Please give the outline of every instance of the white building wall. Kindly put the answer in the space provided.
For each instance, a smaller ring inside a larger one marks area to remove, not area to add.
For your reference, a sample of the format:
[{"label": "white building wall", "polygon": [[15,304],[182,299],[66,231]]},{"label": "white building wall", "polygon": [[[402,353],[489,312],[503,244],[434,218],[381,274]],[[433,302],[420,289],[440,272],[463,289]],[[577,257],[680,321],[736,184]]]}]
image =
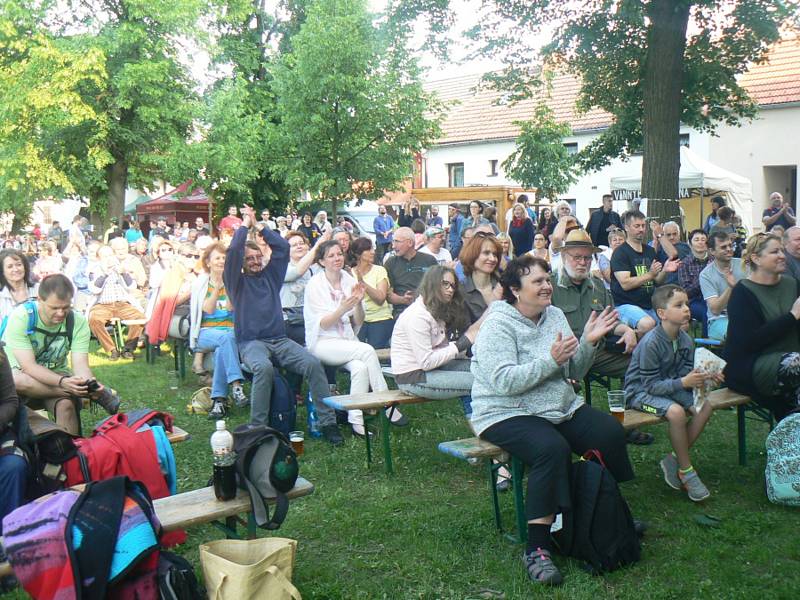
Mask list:
[{"label": "white building wall", "polygon": [[721,167],[750,179],[753,186],[753,223],[760,223],[762,213],[768,202],[769,193],[779,190],[788,200],[792,189],[797,189],[797,181],[791,181],[791,169],[800,166],[800,105],[791,107],[762,109],[754,121],[741,127],[721,126],[717,132],[717,136],[710,139],[709,160]]},{"label": "white building wall", "polygon": [[[464,163],[464,186],[478,185],[495,186],[503,185],[518,186],[518,182],[508,179],[501,166],[515,148],[513,140],[500,142],[482,142],[434,147],[428,150],[425,155],[425,187],[447,187],[449,183],[448,178],[448,164]],[[610,181],[612,177],[629,172],[632,163],[641,168],[641,156],[633,156],[628,163],[616,159],[601,170],[583,175],[561,198],[575,200],[576,215],[582,223],[588,222],[590,209],[601,205],[602,195],[610,191]],[[708,135],[683,127],[681,133],[690,134],[689,143],[692,150],[704,158],[708,158],[709,146]],[[577,143],[580,151],[600,134],[596,132],[572,136],[564,139],[564,144]],[[497,176],[490,176],[490,160],[498,160]]]}]

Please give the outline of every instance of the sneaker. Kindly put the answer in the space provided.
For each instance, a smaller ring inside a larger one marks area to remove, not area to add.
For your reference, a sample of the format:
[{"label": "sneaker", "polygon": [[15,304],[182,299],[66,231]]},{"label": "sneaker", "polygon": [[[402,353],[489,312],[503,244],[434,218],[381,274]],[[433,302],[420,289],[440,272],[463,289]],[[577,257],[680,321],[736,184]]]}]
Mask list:
[{"label": "sneaker", "polygon": [[687,492],[690,499],[695,502],[699,502],[709,497],[710,493],[706,486],[704,485],[695,471],[692,471],[685,475],[680,475],[683,487]]},{"label": "sneaker", "polygon": [[211,420],[217,420],[226,417],[226,412],[223,400],[219,399],[213,399],[213,405],[211,409],[208,413],[208,418]]},{"label": "sneaker", "polygon": [[110,361],[115,361],[119,360],[120,356],[120,352],[115,349],[109,354],[108,359]]},{"label": "sneaker", "polygon": [[125,359],[134,359],[134,355],[133,351],[129,349],[126,349],[122,351],[121,357]]},{"label": "sneaker", "polygon": [[119,396],[116,391],[109,387],[106,386],[92,399],[111,415],[117,414],[121,401]]},{"label": "sneaker", "polygon": [[539,548],[529,553],[527,551],[523,556],[523,561],[526,567],[528,577],[533,581],[545,585],[555,586],[559,585],[563,582],[563,578],[560,572],[552,560],[549,551]]},{"label": "sneaker", "polygon": [[322,434],[326,441],[328,441],[331,445],[335,446],[341,446],[344,442],[344,440],[339,429],[337,425],[329,425],[322,427]]},{"label": "sneaker", "polygon": [[660,462],[660,464],[663,474],[665,482],[672,488],[676,490],[682,490],[682,483],[678,473],[679,466],[676,457],[669,453]]},{"label": "sneaker", "polygon": [[243,408],[249,405],[250,402],[242,387],[237,385],[232,387],[231,395],[233,399],[235,406],[239,408]]}]

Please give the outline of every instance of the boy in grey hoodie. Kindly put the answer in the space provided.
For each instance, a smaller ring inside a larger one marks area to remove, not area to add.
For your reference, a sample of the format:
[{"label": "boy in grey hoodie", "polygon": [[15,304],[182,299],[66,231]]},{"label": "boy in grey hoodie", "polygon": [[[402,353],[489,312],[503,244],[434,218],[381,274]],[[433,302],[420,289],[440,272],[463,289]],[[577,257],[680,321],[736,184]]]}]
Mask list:
[{"label": "boy in grey hoodie", "polygon": [[[692,466],[689,450],[703,430],[713,410],[708,402],[698,411],[694,408],[692,389],[701,387],[707,378],[720,382],[721,376],[705,374],[693,369],[693,342],[684,329],[689,324],[691,317],[687,294],[679,286],[670,284],[657,288],[652,297],[652,304],[662,322],[642,338],[633,353],[625,379],[625,397],[629,407],[663,417],[669,422],[669,434],[673,452],[665,456],[660,463],[666,483],[674,489],[686,489],[691,500],[700,501],[711,495]],[[691,421],[687,419],[687,413],[692,415]]]}]

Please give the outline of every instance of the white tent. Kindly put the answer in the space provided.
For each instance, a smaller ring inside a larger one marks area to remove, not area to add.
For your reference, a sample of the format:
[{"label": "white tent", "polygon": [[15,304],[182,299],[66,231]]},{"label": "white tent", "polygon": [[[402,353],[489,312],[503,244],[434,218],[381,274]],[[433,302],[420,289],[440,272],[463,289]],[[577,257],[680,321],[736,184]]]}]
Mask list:
[{"label": "white tent", "polygon": [[[707,192],[726,192],[729,203],[741,218],[743,225],[752,232],[752,184],[750,180],[721,168],[702,158],[686,147],[681,146],[680,154],[679,188],[707,190]],[[639,192],[642,180],[641,166],[630,164],[631,168],[628,173],[611,178],[611,190],[627,190]]]}]

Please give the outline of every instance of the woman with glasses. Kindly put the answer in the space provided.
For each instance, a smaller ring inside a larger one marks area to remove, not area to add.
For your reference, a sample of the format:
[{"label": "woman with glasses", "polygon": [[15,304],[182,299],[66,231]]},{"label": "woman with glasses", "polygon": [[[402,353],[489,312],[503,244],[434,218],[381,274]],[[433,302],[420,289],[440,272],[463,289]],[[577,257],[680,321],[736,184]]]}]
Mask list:
[{"label": "woman with glasses", "polygon": [[489,305],[501,298],[499,282],[500,267],[502,256],[502,247],[499,241],[492,235],[482,231],[478,231],[463,248],[459,256],[465,276],[463,283],[462,292],[470,323],[476,322],[483,314]]},{"label": "woman with glasses", "polygon": [[390,346],[394,324],[392,312],[392,306],[388,301],[389,282],[387,270],[382,266],[374,264],[375,254],[375,249],[370,239],[362,237],[355,240],[352,244],[351,249],[356,261],[352,273],[356,280],[364,286],[365,294],[363,304],[365,315],[364,321],[358,333],[358,339],[377,349],[382,349]]},{"label": "woman with glasses", "polygon": [[420,284],[418,297],[397,319],[391,341],[391,364],[396,383],[400,389],[410,394],[435,400],[469,396],[472,385],[472,376],[470,372],[470,360],[463,355],[473,344],[481,323],[469,324],[455,271],[449,267],[437,265],[427,271]]},{"label": "woman with glasses", "polygon": [[[283,311],[287,334],[289,338],[301,345],[305,346],[305,330],[303,316],[303,308],[305,289],[311,278],[319,269],[315,262],[315,253],[311,252],[309,242],[303,233],[296,231],[290,231],[287,235],[286,239],[289,244],[289,262],[280,293],[281,304]],[[329,231],[321,236],[321,241],[327,241],[332,237]]]},{"label": "woman with glasses", "polygon": [[[212,408],[208,415],[210,419],[224,418],[228,387],[231,386],[231,395],[237,407],[244,407],[249,402],[243,390],[243,378],[234,331],[234,319],[233,308],[226,291],[223,279],[223,274],[227,249],[219,242],[215,242],[205,249],[202,259],[203,273],[197,277],[192,287],[190,305],[190,317],[191,325],[189,337],[190,348],[198,354],[214,352],[214,370],[211,388]],[[208,372],[202,369],[201,362],[201,370],[193,369],[196,374],[208,376]]]},{"label": "woman with glasses", "polygon": [[[350,394],[384,391],[388,389],[374,348],[358,340],[355,333],[364,321],[364,311],[362,303],[365,293],[364,284],[358,282],[344,270],[345,260],[341,247],[334,241],[325,241],[317,246],[315,253],[316,260],[323,270],[312,277],[305,289],[304,308],[305,338],[308,350],[325,365],[341,366],[350,372],[351,378]],[[362,412],[349,410],[348,419],[355,435],[366,435]]]},{"label": "woman with glasses", "polygon": [[724,374],[728,387],[738,392],[749,395],[756,403],[772,411],[779,421],[800,404],[800,285],[793,277],[785,276],[786,262],[781,239],[774,234],[758,234],[749,238],[743,254],[744,263],[749,267],[749,275],[733,286],[727,307],[728,323],[725,357],[727,362]]},{"label": "woman with glasses", "polygon": [[467,217],[463,219],[461,226],[460,236],[463,236],[463,232],[468,229],[477,227],[479,225],[491,225],[490,221],[483,216],[484,207],[482,203],[474,200],[470,202],[468,209],[469,213]]},{"label": "woman with glasses", "polygon": [[533,242],[533,248],[530,252],[531,255],[542,259],[550,265],[550,255],[546,236],[543,233],[539,232],[535,236]]}]

